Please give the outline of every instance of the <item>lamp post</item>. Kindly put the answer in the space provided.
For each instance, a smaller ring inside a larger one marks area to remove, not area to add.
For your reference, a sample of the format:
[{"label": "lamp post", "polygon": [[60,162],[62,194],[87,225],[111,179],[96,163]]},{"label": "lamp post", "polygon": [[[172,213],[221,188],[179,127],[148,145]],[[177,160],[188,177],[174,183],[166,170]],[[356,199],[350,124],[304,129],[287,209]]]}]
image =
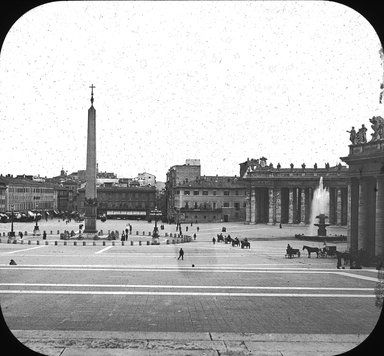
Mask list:
[{"label": "lamp post", "polygon": [[14,226],[13,224],[14,220],[13,221],[14,213],[14,206],[12,203],[11,208],[11,230],[9,234],[10,237],[15,237]]},{"label": "lamp post", "polygon": [[36,204],[35,211],[36,217],[35,215],[36,219],[36,223],[34,227],[33,235],[40,235],[40,233],[38,223],[38,219],[37,212],[38,204]]},{"label": "lamp post", "polygon": [[158,238],[159,236],[157,224],[157,219],[158,215],[162,213],[160,209],[159,211],[156,206],[154,210],[151,211],[151,215],[154,215],[155,217],[155,224],[154,229],[152,234],[152,238]]}]

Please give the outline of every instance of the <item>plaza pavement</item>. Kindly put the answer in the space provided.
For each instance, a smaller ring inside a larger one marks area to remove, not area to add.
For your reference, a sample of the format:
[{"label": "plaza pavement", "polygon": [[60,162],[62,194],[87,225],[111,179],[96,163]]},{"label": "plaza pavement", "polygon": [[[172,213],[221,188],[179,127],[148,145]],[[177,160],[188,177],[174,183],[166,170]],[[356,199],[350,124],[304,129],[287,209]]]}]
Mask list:
[{"label": "plaza pavement", "polygon": [[[367,268],[360,270],[337,270],[335,258],[309,258],[303,253],[300,258],[286,259],[284,255],[287,243],[300,250],[303,245],[322,246],[316,242],[298,241],[290,237],[297,233],[304,233],[305,227],[295,226],[279,228],[275,226],[228,223],[224,224],[203,224],[189,226],[189,234],[197,233],[197,240],[185,244],[138,245],[113,246],[109,240],[104,247],[99,240],[95,246],[52,244],[59,236],[48,236],[48,245],[36,245],[36,241],[42,237],[26,237],[32,241],[32,245],[0,243],[0,297],[2,311],[7,324],[17,338],[31,349],[47,355],[308,355],[336,355],[351,349],[363,341],[375,327],[380,311],[375,305],[376,270]],[[212,238],[225,226],[232,237],[251,238],[251,249],[243,249],[220,243],[212,244]],[[125,227],[126,221],[108,221],[103,224],[104,231],[111,229],[120,231]],[[131,221],[134,231],[151,231],[153,223]],[[165,230],[161,230],[163,242],[164,233],[175,233],[175,225],[165,225]],[[59,230],[61,225],[48,221],[45,229]],[[328,233],[345,234],[345,228],[330,228]],[[177,260],[179,247],[185,250],[184,260]],[[338,250],[345,250],[346,243],[335,243]],[[17,262],[16,266],[8,265],[11,258]],[[64,224],[68,230],[77,226]],[[29,226],[20,226],[25,232]]]}]

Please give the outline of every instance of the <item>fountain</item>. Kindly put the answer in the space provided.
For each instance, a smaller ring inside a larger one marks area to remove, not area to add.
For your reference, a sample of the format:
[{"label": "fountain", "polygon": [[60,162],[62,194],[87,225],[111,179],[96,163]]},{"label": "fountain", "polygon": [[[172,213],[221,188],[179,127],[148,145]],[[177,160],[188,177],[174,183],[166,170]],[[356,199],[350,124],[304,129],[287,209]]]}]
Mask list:
[{"label": "fountain", "polygon": [[[309,240],[316,241],[314,240],[323,241],[326,239],[327,235],[326,227],[330,225],[324,222],[329,217],[324,214],[329,211],[329,193],[328,189],[324,187],[323,181],[323,177],[320,177],[319,184],[315,190],[313,196],[311,207],[310,225],[309,226],[307,235],[303,234],[296,234],[295,237],[299,239]],[[330,238],[333,240],[340,240],[344,241],[346,237],[341,235],[339,236]],[[318,227],[317,232],[315,231],[315,227]]]},{"label": "fountain", "polygon": [[[328,189],[324,187],[323,182],[323,177],[320,177],[319,186],[315,189],[311,205],[311,213],[309,230],[308,234],[311,236],[315,235],[315,230],[314,225],[315,227],[316,220],[320,215],[326,213],[329,209],[329,194]],[[320,236],[324,236],[319,234],[318,234]],[[324,237],[327,234],[325,233]]]}]

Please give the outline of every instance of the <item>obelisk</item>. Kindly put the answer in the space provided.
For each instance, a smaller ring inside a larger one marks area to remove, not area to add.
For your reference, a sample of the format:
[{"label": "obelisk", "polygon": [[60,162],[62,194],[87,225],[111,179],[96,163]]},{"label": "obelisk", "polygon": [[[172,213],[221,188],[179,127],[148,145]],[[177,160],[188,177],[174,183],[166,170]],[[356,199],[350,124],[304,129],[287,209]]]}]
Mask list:
[{"label": "obelisk", "polygon": [[94,85],[90,85],[91,91],[91,106],[88,111],[88,123],[87,146],[86,173],[86,178],[85,199],[84,203],[85,207],[85,223],[84,234],[94,236],[97,232],[96,226],[97,208],[97,200],[96,177],[96,111],[93,105],[94,100],[93,93]]}]

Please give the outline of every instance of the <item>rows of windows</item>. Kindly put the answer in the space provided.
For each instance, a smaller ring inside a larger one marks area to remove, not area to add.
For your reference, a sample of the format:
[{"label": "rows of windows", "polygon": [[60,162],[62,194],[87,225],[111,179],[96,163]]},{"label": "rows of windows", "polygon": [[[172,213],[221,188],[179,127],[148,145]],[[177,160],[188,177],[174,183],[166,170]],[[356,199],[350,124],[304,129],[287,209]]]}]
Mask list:
[{"label": "rows of windows", "polygon": [[39,193],[43,194],[48,193],[53,193],[53,188],[41,188],[23,187],[9,187],[9,192],[16,193]]},{"label": "rows of windows", "polygon": [[[185,202],[184,207],[187,209],[191,209],[189,208],[196,209],[213,209],[220,208],[220,206],[215,202],[209,203],[211,202],[196,203],[198,202]],[[239,210],[240,208],[240,204],[239,202],[235,202],[234,204],[233,202],[233,208],[234,206],[235,210]],[[224,202],[222,207],[227,208],[232,207],[230,202]],[[244,209],[246,207],[246,203],[244,201],[243,205]]]},{"label": "rows of windows", "polygon": [[[199,190],[195,190],[191,192],[190,190],[184,190],[183,193],[183,195],[192,195],[196,196],[200,195],[200,193],[205,196],[209,195],[209,191],[208,190],[204,190],[200,192]],[[224,196],[234,195],[236,196],[245,194],[243,190],[234,190],[232,195],[229,190],[224,190],[223,193]],[[213,196],[220,195],[221,191],[213,190],[212,193]],[[181,190],[176,190],[176,195],[180,195]]]}]

